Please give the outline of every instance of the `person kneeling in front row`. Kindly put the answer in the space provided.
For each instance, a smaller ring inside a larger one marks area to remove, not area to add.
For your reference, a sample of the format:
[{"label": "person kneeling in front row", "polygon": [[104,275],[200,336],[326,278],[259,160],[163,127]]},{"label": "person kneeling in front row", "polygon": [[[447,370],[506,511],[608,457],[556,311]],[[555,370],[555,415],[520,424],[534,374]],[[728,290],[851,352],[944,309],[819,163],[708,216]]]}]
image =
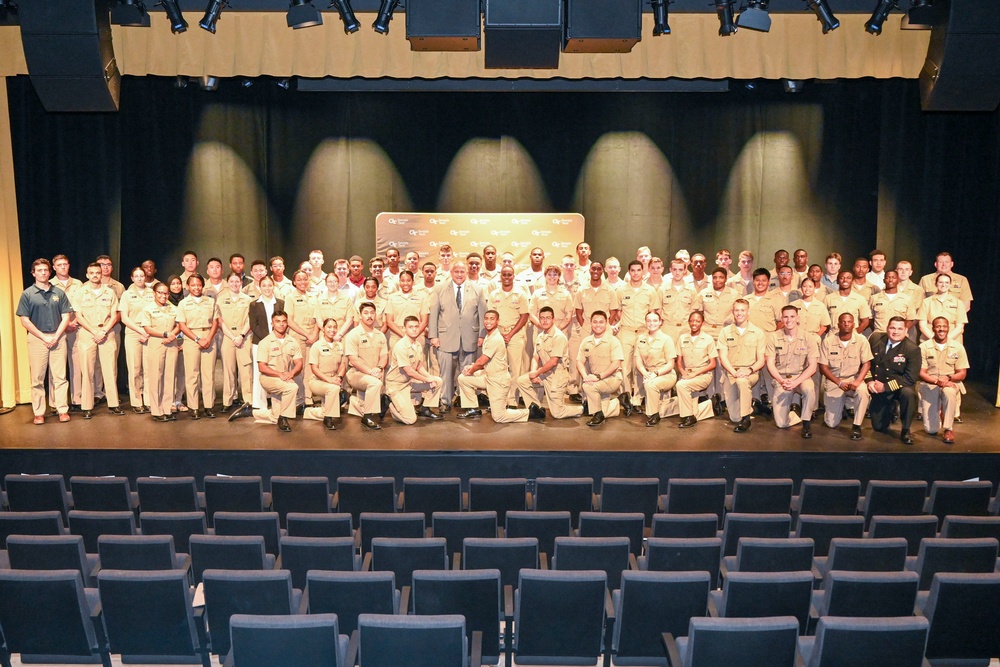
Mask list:
[{"label": "person kneeling in front row", "polygon": [[291,430],[288,420],[295,417],[298,386],[293,379],[302,372],[303,364],[302,352],[297,341],[288,334],[288,315],[282,310],[275,310],[272,315],[272,333],[264,338],[258,345],[258,368],[261,374],[261,385],[272,400],[271,410],[254,410],[255,420],[262,422],[277,423],[279,431],[287,432]]}]

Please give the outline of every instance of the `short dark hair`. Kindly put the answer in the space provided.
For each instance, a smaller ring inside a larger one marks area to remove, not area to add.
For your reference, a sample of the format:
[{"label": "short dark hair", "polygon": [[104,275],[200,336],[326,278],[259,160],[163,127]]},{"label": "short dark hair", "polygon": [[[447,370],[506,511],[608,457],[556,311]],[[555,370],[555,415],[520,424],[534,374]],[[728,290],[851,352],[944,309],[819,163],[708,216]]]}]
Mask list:
[{"label": "short dark hair", "polygon": [[762,275],[767,277],[768,279],[772,278],[769,270],[765,268],[759,268],[754,270],[752,274],[752,278],[756,279],[755,278]]}]

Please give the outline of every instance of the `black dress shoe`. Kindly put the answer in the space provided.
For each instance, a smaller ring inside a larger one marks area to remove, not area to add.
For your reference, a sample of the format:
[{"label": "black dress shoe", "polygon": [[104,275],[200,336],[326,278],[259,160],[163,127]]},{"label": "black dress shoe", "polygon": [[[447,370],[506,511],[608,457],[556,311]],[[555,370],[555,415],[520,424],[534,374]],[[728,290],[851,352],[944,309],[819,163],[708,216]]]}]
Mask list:
[{"label": "black dress shoe", "polygon": [[228,405],[224,404],[220,410],[221,414],[227,414],[232,410],[234,406],[231,404]]},{"label": "black dress shoe", "polygon": [[545,413],[538,404],[532,403],[528,408],[529,414],[528,419],[532,421],[540,421],[540,422],[545,420]]},{"label": "black dress shoe", "polygon": [[433,412],[429,407],[421,405],[422,406],[418,407],[416,412],[418,416],[433,420],[440,420],[444,418],[440,415]]},{"label": "black dress shoe", "polygon": [[216,416],[212,409],[208,408],[205,408],[203,412],[204,412],[204,416],[210,419],[212,419],[216,418]]},{"label": "black dress shoe", "polygon": [[93,414],[91,410],[88,410],[84,412],[83,417],[85,420],[89,420],[93,418]]},{"label": "black dress shoe", "polygon": [[466,419],[477,418],[482,416],[482,410],[475,408],[469,408],[471,409],[466,409],[458,413],[456,417],[460,419]]},{"label": "black dress shoe", "polygon": [[583,399],[582,395],[578,393],[573,393],[575,394],[570,394],[567,398],[569,402],[576,404],[583,404]]},{"label": "black dress shoe", "polygon": [[[489,397],[484,394],[477,394],[477,402],[480,409],[490,409]],[[456,408],[460,406],[460,404],[456,404]]]},{"label": "black dress shoe", "polygon": [[144,414],[145,412],[143,406],[132,406],[132,411],[136,414]]},{"label": "black dress shoe", "polygon": [[371,415],[366,415],[362,416],[361,422],[362,426],[367,429],[372,430],[380,430],[380,425],[373,419]]},{"label": "black dress shoe", "polygon": [[305,404],[301,404],[296,406],[296,416],[299,417],[303,416],[306,408]]},{"label": "black dress shoe", "polygon": [[452,408],[450,402],[442,402],[439,407],[439,413],[446,414],[450,412]]},{"label": "black dress shoe", "polygon": [[682,418],[679,424],[679,428],[689,428],[693,427],[697,425],[697,420],[692,416],[687,416]]},{"label": "black dress shoe", "polygon": [[718,394],[713,394],[711,398],[712,408],[714,416],[721,416],[723,411],[722,404],[721,400]]},{"label": "black dress shoe", "polygon": [[749,416],[744,416],[738,423],[734,429],[734,432],[739,433],[745,433],[749,431],[751,427],[751,420]]},{"label": "black dress shoe", "polygon": [[202,414],[200,410],[196,409],[191,412],[191,414],[190,418],[193,420],[199,420],[202,418]]},{"label": "black dress shoe", "polygon": [[116,406],[112,407],[109,407],[109,412],[114,415],[123,415],[126,413],[119,407],[121,406]]},{"label": "black dress shoe", "polygon": [[862,437],[861,427],[856,425],[852,427],[850,439],[853,440],[860,440]]},{"label": "black dress shoe", "polygon": [[82,408],[80,404],[73,404],[71,403],[69,407],[69,412],[74,413],[83,411],[82,410]]},{"label": "black dress shoe", "polygon": [[803,421],[802,426],[801,437],[804,439],[811,439],[812,437],[811,425],[809,421]]},{"label": "black dress shoe", "polygon": [[228,421],[231,422],[241,418],[250,416],[252,413],[252,406],[248,403],[244,403],[243,405],[236,409],[231,412],[228,418]]},{"label": "black dress shoe", "polygon": [[648,416],[645,424],[647,427],[651,427],[655,426],[660,422],[661,418],[658,412]]},{"label": "black dress shoe", "polygon": [[290,432],[291,428],[287,417],[282,416],[278,418],[277,427],[279,431],[286,432]]},{"label": "black dress shoe", "polygon": [[388,411],[391,404],[391,398],[383,393],[380,397],[380,409],[379,416],[380,420],[383,419]]},{"label": "black dress shoe", "polygon": [[177,421],[177,415],[172,413],[168,415],[164,415],[166,421],[168,421],[172,422]]},{"label": "black dress shoe", "polygon": [[626,418],[630,417],[633,412],[633,407],[631,401],[631,395],[627,392],[623,392],[619,397],[621,408]]},{"label": "black dress shoe", "polygon": [[914,440],[908,431],[903,431],[900,436],[901,442],[905,445],[914,445]]},{"label": "black dress shoe", "polygon": [[606,418],[603,411],[597,411],[593,416],[587,423],[588,426],[594,427],[599,426],[605,422]]},{"label": "black dress shoe", "polygon": [[334,419],[331,417],[324,417],[324,425],[327,430],[336,430],[336,427],[334,423]]},{"label": "black dress shoe", "polygon": [[156,422],[168,422],[169,420],[166,415],[160,415],[158,416],[154,416],[153,415],[152,420]]}]

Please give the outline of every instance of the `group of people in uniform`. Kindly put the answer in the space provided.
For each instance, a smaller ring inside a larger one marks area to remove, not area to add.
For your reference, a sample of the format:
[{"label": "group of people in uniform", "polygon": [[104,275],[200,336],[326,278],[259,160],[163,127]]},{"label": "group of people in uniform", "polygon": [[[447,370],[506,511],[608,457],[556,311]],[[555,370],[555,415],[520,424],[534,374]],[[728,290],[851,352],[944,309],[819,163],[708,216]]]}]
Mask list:
[{"label": "group of people in uniform", "polygon": [[208,259],[203,277],[196,252],[184,253],[181,273],[159,281],[152,260],[132,270],[128,288],[112,278],[112,260],[104,255],[86,267],[86,283],[71,277],[65,255],[32,262],[33,284],[24,291],[16,312],[27,331],[35,424],[44,424],[47,399],[62,422],[78,409],[89,420],[102,393],[112,415],[124,415],[116,385],[119,330],[123,330],[131,411],[165,423],[188,411],[191,419],[215,418],[217,358],[222,357],[222,411],[231,421],[252,417],[287,432],[296,416],[321,422],[334,431],[342,410],[359,417],[364,429],[379,430],[387,413],[399,424],[441,419],[456,406],[458,419],[479,419],[486,409],[497,423],[588,417],[586,425],[597,428],[609,418],[642,413],[649,428],[676,414],[681,428],[694,428],[698,420],[727,413],[736,433],[750,431],[752,415],[771,415],[778,429],[800,425],[802,438],[811,438],[814,412],[831,428],[850,418],[852,439],[860,439],[866,413],[875,431],[886,431],[898,417],[902,443],[912,444],[911,423],[919,413],[926,432],[952,444],[969,362],[961,341],[972,299],[967,279],[954,271],[950,253],[938,253],[934,271],[913,283],[913,265],[904,259],[889,268],[885,253],[876,249],[847,268],[837,252],[812,265],[805,249],[774,252],[774,268],[757,268],[751,251],[738,253],[736,268],[729,250],[719,250],[710,269],[706,256],[679,251],[667,263],[643,246],[623,269],[619,259],[592,260],[590,244],[583,242],[556,263],[533,247],[528,268],[518,271],[513,255],[489,246],[461,257],[448,245],[439,246],[436,261],[390,247],[384,257],[337,259],[327,274],[323,252],[316,249],[288,276],[283,257],[252,261],[247,274],[243,255]]}]

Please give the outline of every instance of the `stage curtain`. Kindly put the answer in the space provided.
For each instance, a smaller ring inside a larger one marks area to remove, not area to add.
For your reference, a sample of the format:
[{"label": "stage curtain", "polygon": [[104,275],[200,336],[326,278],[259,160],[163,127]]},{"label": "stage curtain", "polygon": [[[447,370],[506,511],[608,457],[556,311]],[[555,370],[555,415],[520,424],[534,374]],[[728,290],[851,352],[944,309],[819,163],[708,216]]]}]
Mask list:
[{"label": "stage curtain", "polygon": [[[193,25],[182,35],[173,35],[163,14],[154,12],[151,28],[113,26],[113,42],[119,68],[126,75],[248,76],[367,78],[528,78],[605,79],[609,78],[758,79],[917,78],[925,59],[930,31],[901,31],[896,15],[886,21],[882,35],[875,37],[864,31],[864,14],[842,15],[840,28],[824,36],[812,13],[774,14],[770,33],[743,30],[727,39],[718,37],[718,20],[714,14],[677,14],[670,16],[672,35],[652,38],[652,15],[643,14],[642,40],[627,54],[561,54],[559,70],[486,70],[482,52],[411,52],[402,15],[393,22],[389,36],[380,35],[369,29],[372,15],[360,15],[363,30],[347,36],[335,14],[326,12],[324,25],[296,31],[287,27],[285,13],[229,12],[222,14],[215,36]],[[0,61],[0,75],[27,73],[18,28],[0,28],[0,52],[12,55]]]},{"label": "stage curtain", "polygon": [[24,281],[22,266],[15,187],[10,118],[6,85],[0,85],[0,233],[0,308],[0,313],[5,314],[0,320],[0,398],[4,407],[10,407],[17,403],[24,403],[30,401],[30,384],[25,331],[14,314],[23,288]]}]

